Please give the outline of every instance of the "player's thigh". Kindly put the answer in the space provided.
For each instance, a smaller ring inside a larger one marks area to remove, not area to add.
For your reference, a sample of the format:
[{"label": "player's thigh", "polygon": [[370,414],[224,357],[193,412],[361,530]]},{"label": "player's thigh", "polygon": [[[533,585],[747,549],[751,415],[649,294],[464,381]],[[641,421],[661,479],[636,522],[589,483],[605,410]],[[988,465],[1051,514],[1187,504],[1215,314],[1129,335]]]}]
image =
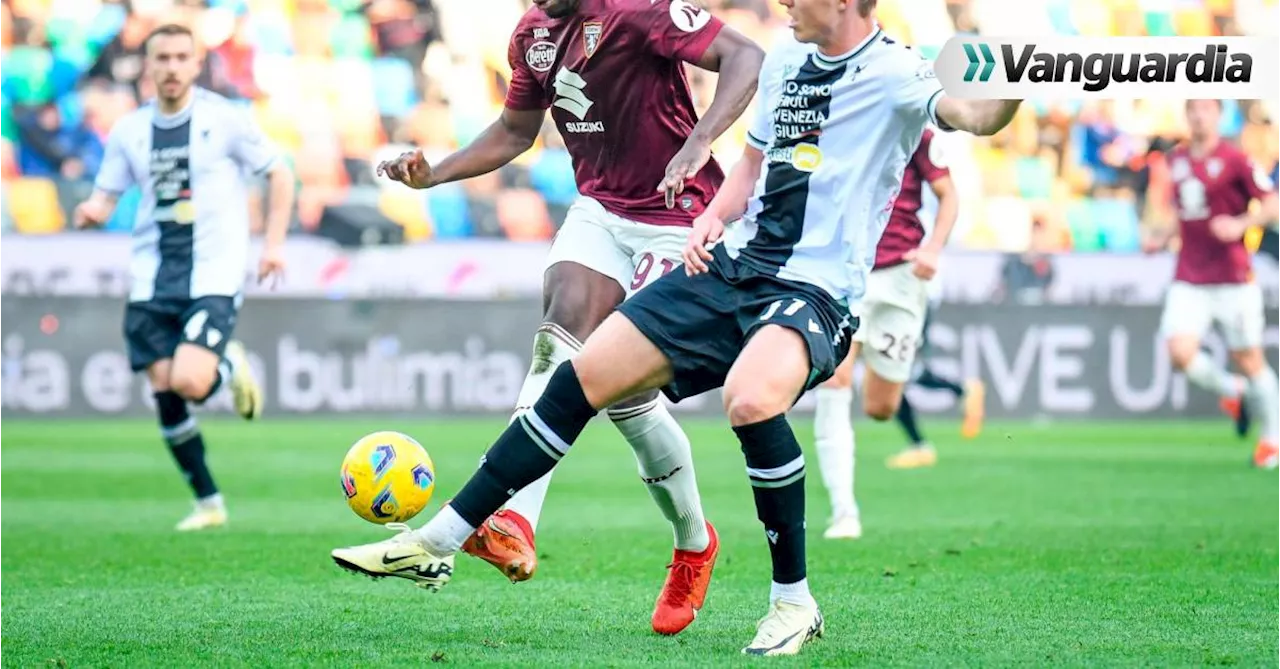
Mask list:
[{"label": "player's thigh", "polygon": [[[735,321],[737,298],[734,288],[714,272],[691,277],[681,271],[670,273],[641,290],[622,304],[618,310],[662,355],[670,369],[670,379],[661,389],[671,400],[676,401],[720,387],[741,349],[742,335]],[[621,365],[631,364],[624,352],[614,362]]]},{"label": "player's thigh", "polygon": [[[847,310],[819,289],[765,277],[759,277],[739,284],[741,298],[735,314],[748,342],[742,350],[764,350],[755,345],[756,338],[769,331],[762,344],[779,349],[774,361],[774,384],[753,385],[750,375],[757,365],[769,365],[765,356],[747,358],[755,363],[752,367],[740,367],[737,361],[725,388],[726,407],[734,424],[769,418],[786,410],[806,391],[829,379],[849,353],[853,319]],[[797,359],[790,354],[802,353]]]},{"label": "player's thigh", "polygon": [[868,306],[860,332],[864,333],[861,354],[866,367],[862,392],[864,409],[869,416],[882,420],[892,416],[900,400],[903,386],[910,379],[919,347],[923,323],[923,314],[899,305],[888,303],[875,303]]},{"label": "player's thigh", "polygon": [[615,312],[587,339],[582,349],[571,361],[588,401],[597,408],[604,408],[671,383],[672,368],[665,354],[625,316]]},{"label": "player's thigh", "polygon": [[1213,297],[1205,287],[1179,282],[1175,282],[1170,285],[1166,295],[1160,323],[1160,331],[1166,342],[1166,347],[1175,366],[1183,369],[1197,353],[1202,339],[1212,324],[1214,312]]},{"label": "player's thigh", "polygon": [[1242,353],[1255,350],[1260,351],[1263,343],[1265,328],[1265,308],[1261,287],[1253,283],[1216,287],[1216,298],[1213,302],[1215,310],[1214,319],[1223,334],[1228,350]]},{"label": "player's thigh", "polygon": [[756,329],[729,371],[724,386],[724,405],[731,425],[738,426],[756,423],[785,413],[805,390],[810,380],[810,356],[805,338],[795,329],[779,325],[769,324]]},{"label": "player's thigh", "polygon": [[181,338],[180,308],[165,301],[149,301],[145,302],[130,302],[126,306],[123,322],[123,332],[131,368],[135,373],[146,370],[154,388],[158,390],[168,390],[168,377],[169,363]]},{"label": "player's thigh", "polygon": [[628,297],[682,266],[682,252],[688,237],[688,229],[682,227],[646,225],[620,219],[614,233],[624,248],[631,251],[634,269],[631,280],[627,287]]},{"label": "player's thigh", "polygon": [[170,378],[171,388],[188,399],[205,398],[213,385],[217,375],[218,364],[234,331],[238,309],[238,300],[230,296],[209,296],[192,301],[182,314],[181,340],[175,350]]},{"label": "player's thigh", "polygon": [[583,197],[574,203],[553,242],[547,261],[547,268],[544,274],[544,319],[560,326],[580,341],[584,340],[612,311],[626,296],[625,286],[630,284],[633,272],[630,254],[621,248],[610,229],[613,216],[593,199]]},{"label": "player's thigh", "polygon": [[831,378],[821,383],[819,387],[833,389],[848,389],[853,387],[853,374],[855,363],[859,353],[860,347],[856,340],[851,346],[849,352],[841,363],[837,367]]}]

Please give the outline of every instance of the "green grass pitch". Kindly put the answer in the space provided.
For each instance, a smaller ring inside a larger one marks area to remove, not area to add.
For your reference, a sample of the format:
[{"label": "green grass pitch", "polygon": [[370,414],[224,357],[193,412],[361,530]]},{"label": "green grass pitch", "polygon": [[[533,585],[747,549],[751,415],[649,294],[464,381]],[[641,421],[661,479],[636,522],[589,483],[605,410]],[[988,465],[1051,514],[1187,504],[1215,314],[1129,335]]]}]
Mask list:
[{"label": "green grass pitch", "polygon": [[[706,511],[722,533],[722,556],[705,610],[679,638],[657,638],[647,622],[669,555],[669,532],[638,481],[628,448],[607,424],[590,428],[557,474],[540,530],[541,567],[536,579],[515,587],[483,563],[461,555],[453,584],[435,596],[398,581],[375,582],[342,572],[327,557],[333,546],[382,539],[387,531],[362,522],[345,507],[336,471],[348,444],[372,429],[398,429],[419,437],[435,458],[440,483],[431,510],[457,490],[502,421],[268,420],[257,425],[210,419],[203,424],[216,476],[229,500],[233,524],[223,531],[181,536],[170,529],[188,507],[187,493],[153,426],[146,422],[10,422],[3,441],[3,667],[372,666],[723,666],[738,663],[789,666],[1277,666],[1277,476],[1246,467],[1251,445],[1233,440],[1226,423],[994,425],[976,442],[959,441],[953,425],[928,424],[942,452],[939,468],[893,473],[882,462],[902,441],[894,427],[860,423],[858,481],[867,535],[859,542],[822,541],[827,502],[809,446],[809,578],[827,618],[827,635],[791,661],[751,660],[738,655],[765,609],[769,576],[767,552],[735,441],[719,422],[689,422]],[[812,436],[806,418],[796,428],[805,442]]]}]

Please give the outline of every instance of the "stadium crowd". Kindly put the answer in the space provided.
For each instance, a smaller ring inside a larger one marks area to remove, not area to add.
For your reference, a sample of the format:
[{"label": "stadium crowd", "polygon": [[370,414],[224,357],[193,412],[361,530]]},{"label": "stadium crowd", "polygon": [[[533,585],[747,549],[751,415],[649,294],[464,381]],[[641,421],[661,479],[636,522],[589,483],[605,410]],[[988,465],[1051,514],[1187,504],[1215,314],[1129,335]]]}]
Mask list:
[{"label": "stadium crowd", "polygon": [[[549,239],[576,194],[569,158],[549,118],[536,148],[500,172],[424,192],[374,178],[372,164],[411,145],[423,147],[430,160],[468,142],[498,115],[509,74],[507,40],[526,5],[518,0],[3,0],[2,116],[3,218],[5,234],[49,234],[66,230],[69,210],[89,192],[111,124],[152,95],[142,74],[141,41],[156,24],[177,22],[194,27],[207,50],[201,85],[246,104],[269,136],[285,150],[298,175],[297,229],[315,231],[327,208],[339,206],[396,223],[410,242],[480,237],[525,241]],[[1180,102],[1141,100],[1096,104],[1038,102],[1025,105],[1012,125],[994,138],[950,137],[945,150],[965,198],[953,245],[1007,251],[1137,251],[1145,223],[1166,218],[1169,182],[1163,157],[1184,133]],[[885,29],[933,57],[952,34],[1228,35],[1275,29],[1277,0],[910,0],[881,0],[880,15]],[[1226,101],[1223,131],[1275,175],[1277,160],[1276,101]],[[714,0],[710,6],[720,17],[766,47],[787,24],[781,6],[768,0]],[[741,121],[714,148],[726,166],[740,153],[746,130]],[[107,230],[129,231],[136,208],[137,194],[126,195]],[[715,87],[714,77],[689,68],[695,96],[705,106]]]}]

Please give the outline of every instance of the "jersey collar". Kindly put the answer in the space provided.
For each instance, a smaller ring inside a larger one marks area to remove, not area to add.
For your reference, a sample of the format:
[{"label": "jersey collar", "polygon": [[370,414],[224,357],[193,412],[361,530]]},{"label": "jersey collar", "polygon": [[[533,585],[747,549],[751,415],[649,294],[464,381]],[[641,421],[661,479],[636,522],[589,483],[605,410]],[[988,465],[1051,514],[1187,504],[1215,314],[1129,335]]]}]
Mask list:
[{"label": "jersey collar", "polygon": [[814,63],[819,67],[825,69],[833,69],[843,66],[862,53],[882,35],[881,27],[876,23],[872,32],[854,48],[844,54],[834,57],[826,56],[816,49],[813,53]]},{"label": "jersey collar", "polygon": [[156,127],[164,129],[170,129],[175,128],[189,121],[192,115],[192,111],[195,104],[196,98],[200,96],[201,90],[197,87],[193,87],[193,91],[190,99],[185,107],[181,110],[172,115],[166,115],[162,114],[159,108],[158,103],[153,101],[153,112],[152,117],[153,123]]}]

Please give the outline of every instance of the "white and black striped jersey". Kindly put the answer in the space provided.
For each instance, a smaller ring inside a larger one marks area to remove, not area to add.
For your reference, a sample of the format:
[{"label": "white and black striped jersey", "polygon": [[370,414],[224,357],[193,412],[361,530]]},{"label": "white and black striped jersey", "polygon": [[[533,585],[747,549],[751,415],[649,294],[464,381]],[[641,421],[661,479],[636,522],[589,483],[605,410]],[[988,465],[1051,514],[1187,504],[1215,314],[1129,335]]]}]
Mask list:
[{"label": "white and black striped jersey", "polygon": [[783,278],[817,285],[837,299],[848,301],[855,314],[875,258],[876,246],[887,223],[907,165],[928,122],[936,120],[936,105],[943,92],[930,63],[916,52],[890,38],[877,28],[867,39],[842,57],[828,57],[789,35],[765,58],[758,86],[757,109],[747,141],[765,154],[764,165],[742,221],[725,232],[725,248],[736,261]]},{"label": "white and black striped jersey", "polygon": [[238,296],[243,286],[249,246],[248,173],[262,174],[273,167],[277,153],[244,110],[218,95],[197,87],[188,106],[173,116],[164,116],[153,102],[122,118],[111,131],[95,188],[118,195],[136,184],[143,191],[133,230],[130,301],[145,301],[157,298],[189,299],[212,295]]}]

